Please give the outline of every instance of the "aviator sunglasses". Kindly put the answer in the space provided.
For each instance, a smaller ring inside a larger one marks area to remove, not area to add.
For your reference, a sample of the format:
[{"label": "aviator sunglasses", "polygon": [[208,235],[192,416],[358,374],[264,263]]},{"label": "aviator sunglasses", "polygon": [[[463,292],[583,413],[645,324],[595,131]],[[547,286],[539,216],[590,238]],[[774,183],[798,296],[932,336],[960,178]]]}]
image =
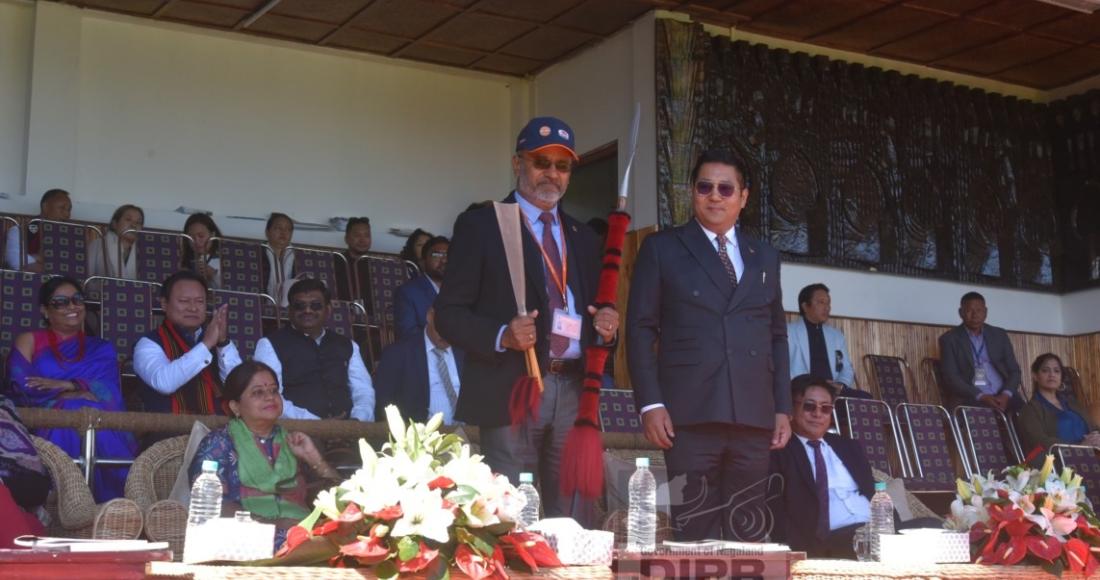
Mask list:
[{"label": "aviator sunglasses", "polygon": [[715,183],[708,181],[698,181],[695,185],[695,190],[698,195],[705,196],[711,195],[716,187],[720,196],[724,198],[728,198],[734,195],[738,189],[735,185],[728,183]]}]

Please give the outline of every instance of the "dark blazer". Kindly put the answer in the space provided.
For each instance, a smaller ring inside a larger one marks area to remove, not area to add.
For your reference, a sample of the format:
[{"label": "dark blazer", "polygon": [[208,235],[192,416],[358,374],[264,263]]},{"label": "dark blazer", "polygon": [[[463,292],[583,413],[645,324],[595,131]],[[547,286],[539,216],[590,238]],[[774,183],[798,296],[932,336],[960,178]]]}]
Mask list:
[{"label": "dark blazer", "polygon": [[[961,405],[975,405],[981,392],[973,384],[975,370],[973,347],[968,336],[969,332],[962,324],[945,332],[939,339],[942,373],[945,386],[952,395],[952,406]],[[1003,389],[1007,390],[1018,403],[1023,404],[1019,392],[1022,374],[1011,343],[1005,330],[985,323],[983,329],[984,339],[988,355],[994,368],[1003,379]]]},{"label": "dark blazer", "polygon": [[394,300],[394,314],[396,338],[399,339],[409,334],[419,334],[427,326],[426,313],[435,300],[437,293],[429,278],[422,274],[398,287]]},{"label": "dark blazer", "polygon": [[[517,378],[526,375],[525,357],[522,352],[510,350],[500,353],[495,349],[498,333],[517,313],[503,245],[493,206],[462,213],[455,222],[442,289],[435,302],[435,320],[439,331],[449,342],[465,351],[466,358],[456,416],[457,420],[484,427],[497,427],[509,424],[508,403],[512,387]],[[599,238],[588,226],[559,211],[568,264],[568,285],[573,294],[577,309],[583,318],[581,342],[582,348],[596,338],[587,309],[594,299],[601,267]],[[541,370],[548,371],[551,312],[548,305],[543,260],[538,244],[531,235],[524,234],[523,243],[528,311],[538,310],[536,350]],[[503,200],[508,203],[515,203],[515,193]]]},{"label": "dark blazer", "polygon": [[650,235],[644,241],[634,267],[627,316],[627,343],[629,367],[637,408],[656,403],[664,403],[675,426],[719,422],[773,430],[776,413],[791,413],[787,326],[781,300],[778,253],[771,246],[738,232],[738,244],[745,268],[735,292],[729,295],[729,281],[716,251],[699,224],[693,219],[687,224]]},{"label": "dark blazer", "polygon": [[[376,393],[376,417],[385,417],[384,410],[387,405],[394,404],[400,409],[402,416],[409,420],[425,422],[428,418],[430,396],[428,358],[423,331],[407,335],[389,346],[382,353],[380,362],[374,374],[373,382]],[[457,368],[461,378],[463,368],[464,356],[461,350],[453,348]],[[460,395],[463,389],[459,388]]]},{"label": "dark blazer", "polygon": [[[807,551],[813,549],[818,542],[816,535],[819,516],[817,493],[813,472],[804,444],[793,434],[785,447],[771,452],[769,473],[782,476],[781,487],[775,482],[769,486],[769,508],[775,519],[772,535],[773,541],[786,542],[794,551]],[[870,499],[874,492],[874,480],[870,466],[858,443],[835,434],[827,433],[824,438],[848,471],[858,486],[860,494]]]},{"label": "dark blazer", "polygon": [[[1041,395],[1036,391],[1029,402],[1023,406],[1017,417],[1016,422],[1021,445],[1025,454],[1029,454],[1031,450],[1038,446],[1048,450],[1052,445],[1061,443],[1078,445],[1079,441],[1063,441],[1058,436],[1058,416],[1055,410],[1040,400]],[[1059,397],[1063,406],[1081,417],[1092,431],[1097,430],[1097,426],[1092,420],[1087,410],[1078,403],[1076,399],[1068,396]]]}]

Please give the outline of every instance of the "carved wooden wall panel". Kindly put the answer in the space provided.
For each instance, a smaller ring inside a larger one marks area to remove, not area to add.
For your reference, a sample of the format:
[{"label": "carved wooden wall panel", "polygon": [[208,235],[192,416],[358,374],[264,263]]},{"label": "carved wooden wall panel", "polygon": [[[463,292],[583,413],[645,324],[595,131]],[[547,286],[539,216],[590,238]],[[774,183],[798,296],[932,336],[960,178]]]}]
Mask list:
[{"label": "carved wooden wall panel", "polygon": [[[1069,217],[1055,210],[1055,167],[1051,107],[937,81],[706,35],[699,26],[659,19],[657,23],[657,89],[659,145],[659,217],[662,227],[682,223],[691,217],[689,171],[696,156],[707,147],[728,147],[744,158],[751,175],[751,195],[740,225],[782,250],[785,260],[986,284],[1053,291],[1062,290],[1063,225]],[[1088,161],[1090,185],[1074,181],[1073,191],[1100,190],[1100,163],[1096,162],[1100,101],[1072,114],[1093,119],[1088,137],[1067,121],[1064,149]],[[1094,226],[1100,222],[1100,201],[1085,202],[1083,193],[1070,193],[1059,192],[1074,199],[1092,228],[1074,235],[1089,242],[1100,279],[1100,238]]]},{"label": "carved wooden wall panel", "polygon": [[1055,169],[1057,177],[1057,205],[1055,221],[1060,226],[1060,235],[1056,239],[1060,241],[1065,269],[1065,290],[1071,290],[1100,285],[1100,91],[1093,91],[1052,105],[1049,113]]}]

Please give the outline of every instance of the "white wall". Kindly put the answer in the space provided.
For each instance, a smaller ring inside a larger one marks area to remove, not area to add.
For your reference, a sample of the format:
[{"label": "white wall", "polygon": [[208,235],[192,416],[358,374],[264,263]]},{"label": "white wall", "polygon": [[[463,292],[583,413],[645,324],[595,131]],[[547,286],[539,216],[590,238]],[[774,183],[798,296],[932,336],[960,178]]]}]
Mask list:
[{"label": "white wall", "polygon": [[22,193],[25,174],[27,133],[34,12],[33,4],[20,1],[0,0],[0,192],[11,194]]},{"label": "white wall", "polygon": [[582,153],[612,141],[618,141],[619,181],[625,169],[629,153],[628,146],[635,103],[640,101],[642,113],[637,155],[634,164],[628,209],[636,225],[649,225],[657,222],[655,81],[654,48],[655,19],[652,11],[605,41],[566,61],[550,67],[534,78],[534,114],[558,116],[571,125],[576,135],[578,153]]},{"label": "white wall", "polygon": [[[511,183],[509,159],[513,138],[513,85],[521,80],[127,18],[40,1],[37,10],[26,198],[11,202],[20,211],[34,211],[39,193],[52,186],[73,189],[75,218],[102,219],[121,203],[137,202],[146,209],[148,225],[177,228],[185,218],[171,211],[181,205],[212,210],[226,234],[262,236],[262,222],[228,219],[229,215],[264,217],[271,211],[283,211],[304,222],[325,222],[330,216],[371,216],[376,250],[396,251],[405,240],[385,233],[389,227],[421,227],[449,236],[454,217],[471,201],[503,195]],[[342,234],[298,231],[294,239],[304,242],[342,244]],[[59,39],[58,30],[71,29]]]}]

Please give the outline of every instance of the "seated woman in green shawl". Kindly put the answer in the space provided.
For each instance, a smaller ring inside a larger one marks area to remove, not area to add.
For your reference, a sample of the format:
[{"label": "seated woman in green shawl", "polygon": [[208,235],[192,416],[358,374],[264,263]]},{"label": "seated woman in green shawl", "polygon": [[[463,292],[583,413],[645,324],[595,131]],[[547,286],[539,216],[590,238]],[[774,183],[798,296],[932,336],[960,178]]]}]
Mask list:
[{"label": "seated woman in green shawl", "polygon": [[223,516],[230,517],[238,510],[248,510],[255,520],[276,524],[276,546],[281,545],[286,530],[298,523],[310,513],[307,485],[300,464],[304,464],[312,475],[319,479],[334,480],[340,478],[335,469],[326,463],[308,435],[300,432],[288,433],[275,423],[283,413],[283,401],[275,374],[271,368],[261,362],[249,361],[239,365],[230,372],[223,387],[223,397],[232,418],[226,427],[211,432],[203,438],[188,471],[192,482],[199,476],[204,459],[218,461],[218,473],[223,489]]}]

